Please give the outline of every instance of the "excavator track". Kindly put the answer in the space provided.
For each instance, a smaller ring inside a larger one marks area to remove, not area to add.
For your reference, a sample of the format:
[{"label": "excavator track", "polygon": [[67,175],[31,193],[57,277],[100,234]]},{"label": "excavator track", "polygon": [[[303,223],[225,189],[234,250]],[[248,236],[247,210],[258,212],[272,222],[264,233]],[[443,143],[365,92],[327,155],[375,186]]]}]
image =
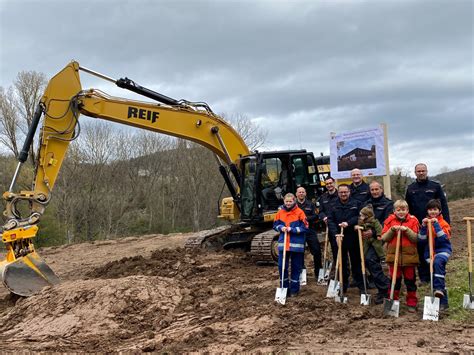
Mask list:
[{"label": "excavator track", "polygon": [[222,248],[227,249],[238,247],[246,249],[250,254],[257,264],[276,264],[278,260],[277,239],[278,233],[271,229],[262,232],[261,228],[257,229],[249,228],[247,224],[242,223],[218,227],[214,229],[201,231],[189,238],[185,243],[185,248],[203,248],[218,249]]},{"label": "excavator track", "polygon": [[278,233],[272,229],[261,233],[254,236],[251,243],[251,247],[250,252],[252,256],[258,264],[276,264],[278,260],[278,252],[277,248],[278,238]]},{"label": "excavator track", "polygon": [[224,237],[232,232],[234,226],[230,225],[226,225],[209,230],[204,230],[199,232],[195,235],[187,239],[184,246],[186,248],[192,248],[213,247],[217,248],[222,245],[221,241]]}]

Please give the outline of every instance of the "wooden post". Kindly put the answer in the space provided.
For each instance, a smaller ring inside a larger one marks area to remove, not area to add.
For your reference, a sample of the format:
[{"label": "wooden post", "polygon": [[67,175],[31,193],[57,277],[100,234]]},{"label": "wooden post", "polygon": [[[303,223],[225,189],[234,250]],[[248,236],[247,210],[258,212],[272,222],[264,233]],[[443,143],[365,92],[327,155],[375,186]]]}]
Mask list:
[{"label": "wooden post", "polygon": [[383,177],[383,184],[385,196],[386,196],[391,199],[391,191],[390,172],[389,159],[388,146],[388,142],[387,125],[384,123],[380,124],[380,125],[383,130],[384,139],[384,143],[385,165],[385,170],[386,168],[385,174]]}]

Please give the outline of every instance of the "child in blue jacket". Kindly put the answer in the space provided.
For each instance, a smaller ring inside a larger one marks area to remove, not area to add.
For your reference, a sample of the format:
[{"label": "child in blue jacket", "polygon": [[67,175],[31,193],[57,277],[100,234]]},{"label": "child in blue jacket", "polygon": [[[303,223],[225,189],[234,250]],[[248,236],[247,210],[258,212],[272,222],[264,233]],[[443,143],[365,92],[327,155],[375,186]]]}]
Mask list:
[{"label": "child in blue jacket", "polygon": [[452,252],[452,248],[450,240],[451,234],[451,229],[449,224],[444,219],[441,213],[441,204],[439,200],[433,199],[428,202],[426,207],[427,211],[427,217],[422,220],[422,226],[418,235],[419,243],[424,246],[424,258],[429,265],[430,259],[430,255],[428,239],[428,221],[431,221],[432,227],[432,234],[434,251],[433,272],[434,270],[433,281],[434,295],[440,299],[440,311],[449,308],[447,291],[445,287],[446,265],[449,258]]}]

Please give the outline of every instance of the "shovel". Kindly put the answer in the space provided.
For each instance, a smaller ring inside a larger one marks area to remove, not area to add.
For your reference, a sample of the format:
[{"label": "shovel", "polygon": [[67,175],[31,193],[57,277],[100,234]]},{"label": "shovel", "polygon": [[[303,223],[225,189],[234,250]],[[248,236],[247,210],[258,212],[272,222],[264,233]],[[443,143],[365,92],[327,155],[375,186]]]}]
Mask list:
[{"label": "shovel", "polygon": [[285,274],[286,256],[287,232],[284,233],[283,254],[282,264],[281,277],[281,282],[280,286],[282,287],[277,288],[275,296],[275,301],[285,306],[287,294],[287,288],[284,288],[284,276]]},{"label": "shovel", "polygon": [[323,285],[323,286],[328,284],[329,274],[332,266],[328,259],[327,260],[328,239],[328,227],[326,226],[325,240],[324,245],[323,264],[323,268],[319,270],[318,278],[317,283],[319,285]]},{"label": "shovel", "polygon": [[341,303],[347,303],[347,297],[344,296],[343,281],[342,259],[342,247],[343,231],[343,227],[341,227],[341,231],[340,236],[337,236],[338,250],[338,257],[337,264],[335,265],[339,265],[339,276],[340,282],[338,295],[335,296],[335,301]]},{"label": "shovel", "polygon": [[337,295],[341,286],[340,287],[340,283],[338,280],[339,260],[342,252],[340,247],[338,247],[337,258],[335,266],[335,273],[334,280],[331,280],[330,279],[326,297],[329,298],[337,298]]},{"label": "shovel", "polygon": [[384,299],[384,314],[395,317],[399,317],[399,309],[400,305],[398,300],[394,300],[394,294],[397,272],[400,247],[401,234],[401,230],[398,230],[397,235],[396,247],[395,254],[394,267],[392,275],[392,279],[390,297],[389,299]]},{"label": "shovel", "polygon": [[358,229],[358,234],[360,250],[361,262],[362,272],[364,287],[364,294],[361,294],[360,303],[362,305],[369,306],[371,301],[371,296],[367,291],[366,271],[365,266],[365,258],[363,249],[362,233],[361,229]]},{"label": "shovel", "polygon": [[303,286],[307,285],[307,272],[306,268],[303,268],[300,274],[299,282],[301,286]]},{"label": "shovel", "polygon": [[431,296],[425,296],[424,301],[423,320],[427,320],[438,321],[439,317],[439,312],[440,302],[439,298],[434,296],[433,283],[433,278],[434,270],[433,272],[434,252],[434,248],[433,243],[434,243],[432,235],[432,225],[431,221],[428,221],[428,232],[430,259],[430,280]]},{"label": "shovel", "polygon": [[469,294],[464,294],[463,303],[464,308],[474,310],[474,299],[472,291],[472,245],[471,224],[471,220],[474,220],[474,217],[465,217],[463,218],[467,223],[467,236],[468,258],[468,272],[469,290]]}]

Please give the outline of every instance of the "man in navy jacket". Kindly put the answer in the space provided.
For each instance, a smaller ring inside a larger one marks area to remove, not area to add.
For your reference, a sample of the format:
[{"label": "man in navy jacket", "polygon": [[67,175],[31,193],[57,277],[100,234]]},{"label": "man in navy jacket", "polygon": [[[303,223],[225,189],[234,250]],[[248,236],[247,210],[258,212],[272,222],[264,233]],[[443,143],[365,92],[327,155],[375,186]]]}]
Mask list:
[{"label": "man in navy jacket", "polygon": [[[428,172],[427,165],[423,163],[420,163],[415,166],[416,181],[409,185],[407,189],[405,199],[409,206],[410,214],[414,215],[421,224],[423,219],[426,217],[426,204],[432,199],[437,199],[440,201],[441,205],[442,216],[446,222],[450,223],[449,211],[446,197],[440,184],[434,181],[428,179]],[[424,248],[419,242],[418,247],[418,252],[420,259],[418,270],[419,277],[421,282],[430,282],[429,267],[423,256]]]},{"label": "man in navy jacket", "polygon": [[[332,209],[332,205],[339,199],[337,189],[335,184],[335,180],[331,177],[327,177],[325,180],[325,184],[327,191],[321,195],[318,201],[319,205],[319,220],[324,221],[327,225],[328,221],[328,217]],[[333,260],[336,260],[337,254],[337,244],[335,235],[329,233],[329,242],[331,246],[332,256],[333,254]],[[335,268],[335,261],[332,267],[331,274]]]},{"label": "man in navy jacket", "polygon": [[[375,301],[375,304],[381,304],[386,296],[389,288],[389,283],[390,281],[384,273],[382,268],[381,261],[373,246],[370,246],[365,256],[365,260],[367,268],[371,274],[375,285],[378,291]],[[372,181],[369,186],[370,190],[370,197],[366,202],[364,206],[371,205],[373,209],[375,218],[379,221],[379,223],[383,226],[385,220],[393,211],[393,201],[385,197],[383,190],[383,186],[377,181]],[[375,230],[364,231],[362,234],[364,238],[378,238],[375,234]]]},{"label": "man in navy jacket", "polygon": [[356,168],[351,171],[351,176],[352,182],[350,186],[351,198],[359,201],[359,203],[363,203],[370,197],[369,190],[369,185],[363,180],[363,176],[361,170]]},{"label": "man in navy jacket", "polygon": [[349,276],[348,259],[349,254],[352,276],[353,279],[359,289],[363,291],[363,282],[361,268],[361,263],[358,237],[354,228],[358,221],[360,206],[358,201],[350,197],[350,190],[348,184],[340,184],[338,190],[339,199],[332,205],[332,209],[328,217],[328,225],[330,234],[335,235],[340,233],[341,227],[344,227],[344,237],[342,243],[343,285],[344,293],[347,289]]}]

